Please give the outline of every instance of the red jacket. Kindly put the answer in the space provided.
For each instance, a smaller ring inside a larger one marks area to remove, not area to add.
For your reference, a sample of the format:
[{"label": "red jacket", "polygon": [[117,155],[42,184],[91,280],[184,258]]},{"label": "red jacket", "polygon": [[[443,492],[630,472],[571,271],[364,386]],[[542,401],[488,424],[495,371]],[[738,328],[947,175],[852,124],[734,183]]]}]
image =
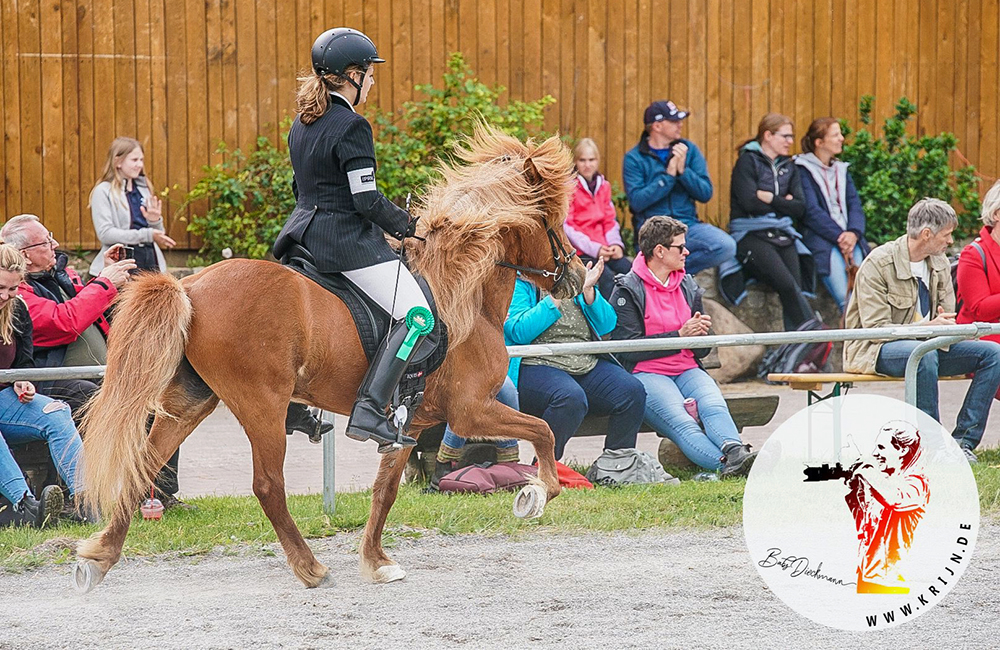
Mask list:
[{"label": "red jacket", "polygon": [[611,187],[604,177],[598,174],[597,189],[592,195],[584,178],[578,176],[575,191],[571,201],[567,218],[564,224],[564,229],[569,240],[580,253],[594,258],[598,256],[601,246],[618,245],[623,247],[616,212],[611,200]]},{"label": "red jacket", "polygon": [[[964,248],[960,255],[957,273],[959,311],[955,322],[961,324],[977,322],[1000,323],[1000,246],[991,235],[991,227],[983,226],[977,241],[982,248],[986,258],[985,271],[982,257],[971,245]],[[1000,342],[1000,335],[990,335],[982,339]]]},{"label": "red jacket", "polygon": [[69,281],[76,292],[76,296],[61,302],[45,295],[46,291],[39,280],[31,279],[20,284],[20,292],[27,304],[34,328],[33,341],[36,348],[63,346],[72,343],[91,325],[96,324],[103,334],[107,335],[110,326],[104,314],[118,293],[117,289],[110,281],[99,277],[84,286],[79,276],[71,267],[62,268],[59,259],[54,276],[64,284]]}]

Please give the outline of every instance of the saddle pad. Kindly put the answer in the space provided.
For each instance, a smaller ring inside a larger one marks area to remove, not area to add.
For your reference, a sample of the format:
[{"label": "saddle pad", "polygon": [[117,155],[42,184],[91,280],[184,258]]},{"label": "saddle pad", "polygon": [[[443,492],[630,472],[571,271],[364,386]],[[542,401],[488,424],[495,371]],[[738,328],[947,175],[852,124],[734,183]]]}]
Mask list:
[{"label": "saddle pad", "polygon": [[[339,273],[323,274],[307,261],[298,257],[292,257],[285,265],[315,282],[341,299],[349,309],[353,319],[367,359],[371,362],[379,345],[385,340],[390,324],[390,317],[381,307]],[[412,359],[405,378],[425,377],[435,371],[443,363],[447,350],[447,328],[438,316],[434,299],[426,280],[422,276],[414,275],[416,280],[431,307],[436,323],[434,330]]]}]

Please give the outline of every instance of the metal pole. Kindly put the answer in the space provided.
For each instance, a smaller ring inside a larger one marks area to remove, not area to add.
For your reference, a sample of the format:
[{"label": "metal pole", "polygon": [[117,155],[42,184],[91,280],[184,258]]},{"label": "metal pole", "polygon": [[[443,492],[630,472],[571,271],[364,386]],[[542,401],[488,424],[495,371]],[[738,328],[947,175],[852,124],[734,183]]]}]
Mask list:
[{"label": "metal pole", "polygon": [[[336,491],[335,480],[335,441],[340,428],[336,425],[333,430],[322,436],[323,458],[323,511],[331,517],[335,515],[335,495]],[[334,415],[334,424],[338,424],[339,415]],[[325,411],[320,411],[320,418],[324,415]]]},{"label": "metal pole", "polygon": [[905,368],[905,387],[904,394],[906,403],[913,406],[917,406],[917,372],[921,360],[927,353],[967,339],[963,336],[940,336],[923,342],[916,346],[911,352]]}]

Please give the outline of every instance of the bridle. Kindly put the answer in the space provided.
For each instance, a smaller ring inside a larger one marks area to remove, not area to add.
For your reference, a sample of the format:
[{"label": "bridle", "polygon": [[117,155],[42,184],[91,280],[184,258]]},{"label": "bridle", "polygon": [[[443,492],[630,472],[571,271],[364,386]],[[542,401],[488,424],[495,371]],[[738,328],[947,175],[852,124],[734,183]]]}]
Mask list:
[{"label": "bridle", "polygon": [[553,271],[518,265],[503,261],[496,261],[495,265],[529,274],[539,275],[543,277],[554,277],[553,291],[565,278],[567,269],[576,254],[565,249],[552,227],[547,226],[546,231],[555,268]]}]

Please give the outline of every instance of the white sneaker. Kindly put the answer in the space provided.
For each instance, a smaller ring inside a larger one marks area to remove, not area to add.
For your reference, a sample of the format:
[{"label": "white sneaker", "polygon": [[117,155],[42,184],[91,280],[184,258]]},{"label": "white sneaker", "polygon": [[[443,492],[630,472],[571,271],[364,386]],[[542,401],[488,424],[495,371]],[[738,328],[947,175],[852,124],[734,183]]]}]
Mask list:
[{"label": "white sneaker", "polygon": [[979,462],[977,457],[971,448],[962,446],[962,450],[966,458],[970,464],[976,464]]}]

